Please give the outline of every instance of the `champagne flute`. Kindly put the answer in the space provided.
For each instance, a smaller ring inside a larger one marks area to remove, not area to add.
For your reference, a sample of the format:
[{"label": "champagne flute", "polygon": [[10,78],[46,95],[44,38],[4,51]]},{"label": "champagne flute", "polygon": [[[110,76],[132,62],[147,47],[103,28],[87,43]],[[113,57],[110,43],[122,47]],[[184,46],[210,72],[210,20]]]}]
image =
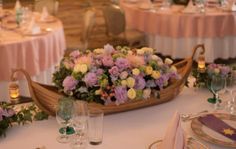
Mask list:
[{"label": "champagne flute", "polygon": [[68,134],[73,134],[73,129],[74,128],[70,127],[73,114],[74,109],[73,105],[73,101],[72,99],[67,97],[62,97],[64,98],[59,99],[58,104],[56,111],[56,119],[59,124],[60,124],[60,130],[59,128],[60,136],[56,138],[59,143],[68,143],[70,141],[69,138]]},{"label": "champagne flute", "polygon": [[72,125],[75,130],[75,133],[73,137],[70,145],[72,149],[85,149],[87,147],[88,137],[88,107],[87,102],[79,100],[76,100],[74,104],[74,113],[72,121]]},{"label": "champagne flute", "polygon": [[211,79],[211,89],[214,94],[215,94],[216,102],[214,106],[215,111],[216,110],[219,110],[221,108],[221,104],[220,104],[221,102],[219,98],[219,96],[218,92],[222,89],[223,89],[225,84],[224,81],[225,83],[225,78],[223,76],[217,75],[218,76],[214,75],[213,75]]}]

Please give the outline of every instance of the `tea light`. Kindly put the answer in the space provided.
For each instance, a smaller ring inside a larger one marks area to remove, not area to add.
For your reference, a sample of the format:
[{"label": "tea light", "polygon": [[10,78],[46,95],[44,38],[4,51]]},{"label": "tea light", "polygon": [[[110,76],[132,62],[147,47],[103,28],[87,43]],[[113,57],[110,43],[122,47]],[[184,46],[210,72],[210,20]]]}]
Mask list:
[{"label": "tea light", "polygon": [[205,72],[206,67],[205,66],[205,57],[203,53],[200,53],[199,57],[198,58],[198,71],[201,72]]},{"label": "tea light", "polygon": [[8,91],[9,89],[9,95],[12,102],[18,102],[20,93],[19,89],[19,85],[15,82],[11,82],[9,85]]}]

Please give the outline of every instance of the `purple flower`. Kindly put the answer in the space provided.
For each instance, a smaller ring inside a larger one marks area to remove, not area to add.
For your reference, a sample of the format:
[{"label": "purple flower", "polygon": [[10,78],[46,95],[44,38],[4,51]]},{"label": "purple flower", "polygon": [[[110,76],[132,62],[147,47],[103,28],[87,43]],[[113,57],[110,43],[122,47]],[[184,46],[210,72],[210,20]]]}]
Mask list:
[{"label": "purple flower", "polygon": [[161,76],[161,77],[155,80],[156,85],[161,89],[164,87],[167,82],[169,78],[169,76],[164,74]]},{"label": "purple flower", "polygon": [[97,74],[95,73],[90,72],[86,74],[84,78],[84,80],[87,86],[90,87],[91,87],[97,84],[98,82]]},{"label": "purple flower", "polygon": [[102,58],[102,62],[104,66],[110,67],[114,65],[113,58],[110,56],[105,56]]},{"label": "purple flower", "polygon": [[146,87],[149,88],[156,87],[155,81],[153,80],[148,80],[146,83]]},{"label": "purple flower", "polygon": [[96,74],[98,75],[102,75],[104,72],[104,70],[99,68],[98,70],[97,68]]},{"label": "purple flower", "polygon": [[143,77],[142,76],[139,76],[135,77],[135,84],[134,88],[137,89],[141,90],[145,88],[146,83]]},{"label": "purple flower", "polygon": [[115,64],[118,68],[122,70],[126,69],[130,67],[130,64],[128,60],[124,58],[117,58],[116,62],[115,63]]},{"label": "purple flower", "polygon": [[16,112],[12,109],[7,109],[3,110],[3,111],[2,115],[6,117],[10,117],[14,115],[15,113]]},{"label": "purple flower", "polygon": [[222,66],[221,69],[221,73],[224,77],[225,76],[230,72],[230,68],[227,66]]},{"label": "purple flower", "polygon": [[73,58],[73,59],[77,59],[80,55],[80,54],[79,50],[74,50],[76,51],[71,52],[69,56]]},{"label": "purple flower", "polygon": [[126,88],[121,86],[117,86],[117,88],[116,86],[114,90],[115,92],[116,104],[118,105],[125,102],[125,100],[126,102],[128,98],[127,97],[127,89]]},{"label": "purple flower", "polygon": [[104,47],[105,53],[110,54],[114,51],[114,47],[112,45],[108,44],[104,45]]},{"label": "purple flower", "polygon": [[169,79],[173,78],[176,79],[180,79],[182,77],[176,72],[172,72],[168,74]]},{"label": "purple flower", "polygon": [[109,73],[113,76],[119,76],[119,68],[117,66],[113,66],[110,70],[109,68]]},{"label": "purple flower", "polygon": [[75,78],[74,80],[74,77],[70,76],[68,76],[64,79],[63,83],[64,91],[65,92],[71,91],[75,89],[78,82]]}]

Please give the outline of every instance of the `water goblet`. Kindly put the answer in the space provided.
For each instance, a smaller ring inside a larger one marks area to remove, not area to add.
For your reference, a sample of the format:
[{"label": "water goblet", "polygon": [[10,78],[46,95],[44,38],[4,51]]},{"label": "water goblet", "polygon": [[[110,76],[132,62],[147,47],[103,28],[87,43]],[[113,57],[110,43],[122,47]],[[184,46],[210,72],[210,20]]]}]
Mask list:
[{"label": "water goblet", "polygon": [[59,98],[58,105],[56,111],[56,119],[60,126],[59,132],[60,134],[61,135],[57,137],[57,141],[60,143],[68,143],[70,140],[68,134],[73,134],[73,129],[74,128],[70,127],[73,114],[74,109],[73,104],[73,100],[70,98],[64,97],[60,99]]},{"label": "water goblet", "polygon": [[72,125],[75,131],[75,133],[73,137],[70,145],[72,149],[85,149],[87,147],[88,133],[88,107],[87,102],[79,100],[78,100],[74,102],[74,113],[72,121]]},{"label": "water goblet", "polygon": [[225,82],[225,77],[223,76],[217,75],[218,76],[213,75],[215,76],[212,76],[211,81],[211,91],[215,94],[216,102],[214,106],[214,109],[217,110],[221,108],[221,101],[220,101],[218,92],[222,89],[224,88]]}]

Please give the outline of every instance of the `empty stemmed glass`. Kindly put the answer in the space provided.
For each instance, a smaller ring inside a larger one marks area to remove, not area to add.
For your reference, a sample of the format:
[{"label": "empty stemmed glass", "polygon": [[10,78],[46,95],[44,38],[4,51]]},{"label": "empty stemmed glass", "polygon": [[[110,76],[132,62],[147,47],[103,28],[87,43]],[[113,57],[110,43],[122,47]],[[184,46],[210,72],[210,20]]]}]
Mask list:
[{"label": "empty stemmed glass", "polygon": [[236,71],[232,70],[231,72],[232,72],[230,76],[228,78],[226,82],[226,92],[229,96],[228,101],[227,99],[226,110],[228,111],[232,114],[234,114],[236,111]]},{"label": "empty stemmed glass", "polygon": [[71,141],[71,148],[74,149],[85,149],[87,147],[88,139],[88,109],[87,102],[79,100],[78,100],[74,102],[74,106],[75,108],[73,117],[72,121],[72,125],[75,131],[75,133]]},{"label": "empty stemmed glass", "polygon": [[217,110],[221,108],[222,108],[221,105],[221,101],[220,101],[218,92],[222,89],[224,88],[225,84],[225,77],[223,76],[217,75],[213,75],[211,79],[211,89],[214,94],[215,94],[216,102],[214,106],[214,109]]},{"label": "empty stemmed glass", "polygon": [[60,99],[59,98],[58,105],[56,111],[56,119],[60,126],[59,130],[60,136],[57,137],[57,141],[61,143],[68,143],[70,140],[68,134],[73,134],[74,132],[73,128],[71,126],[71,122],[74,111],[73,100],[70,98],[64,97]]}]

